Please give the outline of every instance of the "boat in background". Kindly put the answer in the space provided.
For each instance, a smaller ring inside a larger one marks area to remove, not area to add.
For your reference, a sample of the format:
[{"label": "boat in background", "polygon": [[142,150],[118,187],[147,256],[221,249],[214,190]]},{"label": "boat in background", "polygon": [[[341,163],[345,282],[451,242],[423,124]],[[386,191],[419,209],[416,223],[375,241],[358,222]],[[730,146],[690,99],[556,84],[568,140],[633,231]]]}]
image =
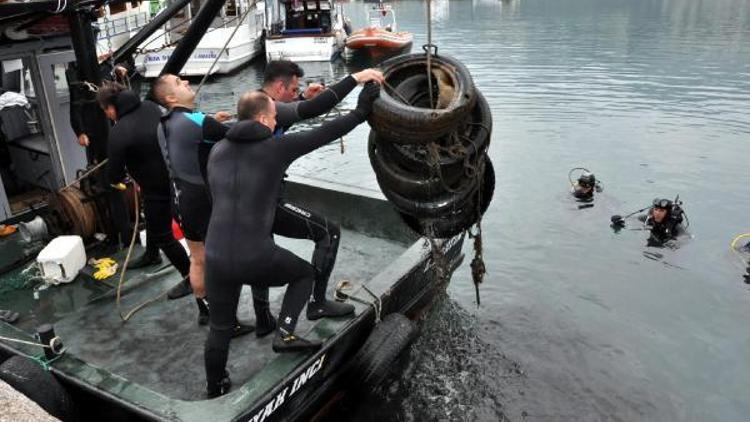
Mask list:
[{"label": "boat in background", "polygon": [[289,60],[297,62],[324,61],[333,61],[343,52],[346,35],[344,25],[343,10],[341,5],[335,5],[332,0],[270,0],[266,5],[267,20],[270,24],[265,41],[266,55],[267,60]]},{"label": "boat in background", "polygon": [[[264,1],[242,0],[229,0],[222,9],[200,41],[180,73],[184,76],[202,76],[209,72],[213,74],[224,74],[229,73],[250,61],[262,52],[262,36],[265,25],[265,5]],[[154,78],[158,76],[187,28],[187,24],[199,9],[191,5],[172,18],[164,29],[159,30],[141,44],[135,59],[136,65],[146,78]],[[231,36],[227,49],[222,53],[222,49]],[[244,18],[237,29],[238,20],[246,14]],[[212,69],[211,65],[219,57]]]},{"label": "boat in background", "polygon": [[[143,0],[135,0],[126,2],[117,2],[103,5],[96,10],[97,18],[95,23],[97,40],[97,54],[100,61],[106,59],[110,53],[123,45],[136,33],[151,20],[150,2]],[[11,41],[20,42],[25,40],[68,35],[70,31],[67,16],[63,14],[54,14],[40,19],[34,16],[24,20],[12,21],[12,24],[4,25],[0,21],[0,37],[4,36]]]},{"label": "boat in background", "polygon": [[368,26],[362,29],[353,32],[346,40],[345,59],[350,60],[357,54],[363,54],[373,58],[380,58],[397,54],[408,53],[411,48],[413,40],[413,34],[409,32],[397,32],[397,26],[394,12],[391,6],[381,2],[367,10],[367,18]]}]

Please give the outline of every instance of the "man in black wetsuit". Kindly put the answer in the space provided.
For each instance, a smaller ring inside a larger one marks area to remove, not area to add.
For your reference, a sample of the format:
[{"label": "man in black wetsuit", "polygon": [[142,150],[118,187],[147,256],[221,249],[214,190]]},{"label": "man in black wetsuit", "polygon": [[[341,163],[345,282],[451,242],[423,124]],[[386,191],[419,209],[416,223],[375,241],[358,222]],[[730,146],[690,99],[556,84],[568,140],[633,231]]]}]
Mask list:
[{"label": "man in black wetsuit", "polygon": [[[170,111],[162,119],[157,131],[158,142],[174,187],[177,207],[180,223],[191,254],[190,282],[200,310],[198,323],[203,326],[209,322],[209,303],[206,297],[204,280],[205,252],[204,242],[211,211],[211,203],[205,183],[203,171],[210,150],[214,143],[223,138],[228,128],[220,122],[229,118],[229,113],[216,114],[215,118],[194,110],[195,94],[190,87],[188,81],[183,81],[177,75],[167,74],[160,77],[154,82],[152,96]],[[270,312],[267,289],[253,289],[253,295],[257,326],[256,335],[260,337],[273,332],[276,322]],[[237,322],[234,327],[236,336],[251,331],[255,327]],[[183,288],[189,292],[190,285]]]},{"label": "man in black wetsuit", "polygon": [[[337,83],[326,88],[318,84],[310,84],[303,95],[299,95],[299,78],[304,76],[303,70],[296,64],[290,61],[280,60],[269,62],[265,70],[262,91],[274,99],[277,114],[274,135],[279,137],[296,122],[326,114],[359,84],[371,82],[383,83],[383,73],[373,69],[367,69],[346,77]],[[338,224],[315,212],[285,199],[282,182],[279,193],[273,228],[273,233],[285,237],[311,240],[315,242],[312,264],[315,270],[315,280],[311,302],[307,309],[307,317],[311,320],[331,316],[341,316],[349,314],[355,310],[352,305],[325,300],[326,288],[336,259],[340,238],[340,228]]]},{"label": "man in black wetsuit", "polygon": [[226,138],[214,147],[208,163],[208,178],[213,206],[206,242],[206,284],[212,308],[210,330],[205,349],[205,357],[208,397],[215,397],[227,393],[231,384],[225,368],[232,325],[243,283],[263,287],[289,285],[284,297],[278,321],[278,333],[272,344],[275,352],[314,351],[321,347],[320,341],[309,341],[294,335],[298,317],[309,298],[317,271],[310,263],[275,244],[272,236],[279,192],[284,172],[294,160],[342,136],[364,121],[371,111],[373,102],[379,94],[379,86],[373,83],[366,85],[360,94],[357,107],[354,111],[306,132],[276,137],[272,134],[276,126],[276,106],[269,96],[259,91],[245,93],[238,104],[238,114],[240,121],[227,132]]},{"label": "man in black wetsuit", "polygon": [[655,198],[652,206],[647,215],[640,216],[639,219],[645,222],[645,226],[650,227],[650,236],[648,240],[649,246],[660,246],[673,239],[684,232],[683,221],[684,212],[678,203],[676,204],[669,199]]},{"label": "man in black wetsuit", "polygon": [[594,174],[586,171],[581,174],[581,175],[571,190],[571,194],[578,200],[582,202],[591,202],[594,198],[594,191],[600,192],[601,190],[600,186],[599,186]]},{"label": "man in black wetsuit", "polygon": [[156,130],[160,121],[161,112],[157,105],[149,101],[142,102],[137,94],[118,83],[107,82],[97,91],[97,99],[106,116],[115,123],[109,132],[107,173],[110,184],[114,186],[119,185],[129,173],[140,186],[143,202],[147,234],[146,252],[130,264],[127,268],[136,268],[161,262],[159,249],[163,250],[166,256],[185,279],[189,274],[190,261],[184,249],[174,238],[171,227],[172,219],[170,181],[157,141]]}]

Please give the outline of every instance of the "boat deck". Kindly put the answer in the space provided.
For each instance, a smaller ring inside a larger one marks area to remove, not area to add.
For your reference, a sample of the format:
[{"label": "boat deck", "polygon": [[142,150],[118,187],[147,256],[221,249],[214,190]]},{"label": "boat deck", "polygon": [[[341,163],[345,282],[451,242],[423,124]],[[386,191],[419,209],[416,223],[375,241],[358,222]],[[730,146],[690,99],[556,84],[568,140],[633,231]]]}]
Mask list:
[{"label": "boat deck", "polygon": [[[117,284],[117,277],[110,277],[105,284],[80,275],[73,283],[49,288],[35,293],[30,288],[7,291],[0,296],[0,309],[14,309],[22,314],[15,326],[31,334],[39,324],[47,322],[54,323],[56,332],[66,346],[68,356],[74,356],[92,366],[124,378],[128,384],[134,383],[172,399],[191,401],[204,399],[205,378],[203,359],[203,346],[209,327],[197,325],[197,308],[192,297],[169,301],[164,296],[134,315],[128,323],[122,323],[116,307],[112,286]],[[329,287],[329,298],[337,281],[347,279],[360,283],[367,281],[387,266],[406,249],[406,244],[364,235],[355,231],[343,230],[337,262]],[[259,340],[252,334],[232,340],[228,365],[235,387],[242,385],[280,356],[271,351],[272,335]],[[128,271],[122,301],[123,314],[146,300],[158,296],[180,280],[180,275],[170,266]],[[336,334],[337,328],[345,325],[347,319],[338,324],[316,322],[316,330],[302,313],[298,331],[314,338],[326,338]],[[312,255],[313,244],[309,241],[277,238],[278,243],[306,259]],[[254,320],[249,287],[244,287],[238,313],[239,318],[250,322]],[[277,315],[285,288],[271,288],[272,311]],[[23,279],[20,268],[3,276],[2,281]]]}]

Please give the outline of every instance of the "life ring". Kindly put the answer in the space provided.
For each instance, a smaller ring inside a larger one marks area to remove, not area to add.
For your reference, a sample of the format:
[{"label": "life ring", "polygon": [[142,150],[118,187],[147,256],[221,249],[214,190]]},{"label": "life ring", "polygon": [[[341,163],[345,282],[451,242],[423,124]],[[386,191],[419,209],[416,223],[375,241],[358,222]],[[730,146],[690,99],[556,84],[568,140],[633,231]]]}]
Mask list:
[{"label": "life ring", "polygon": [[443,55],[432,57],[431,62],[433,81],[433,96],[437,103],[435,108],[431,108],[420,99],[420,104],[414,105],[405,104],[399,97],[398,88],[403,82],[408,81],[407,87],[420,84],[420,78],[412,78],[422,75],[426,86],[427,56],[420,53],[399,56],[386,61],[382,65],[384,75],[387,85],[373,105],[373,111],[368,120],[372,128],[385,138],[402,144],[424,144],[432,142],[454,130],[461,121],[469,114],[476,100],[476,93],[471,76],[467,68],[459,61]]}]

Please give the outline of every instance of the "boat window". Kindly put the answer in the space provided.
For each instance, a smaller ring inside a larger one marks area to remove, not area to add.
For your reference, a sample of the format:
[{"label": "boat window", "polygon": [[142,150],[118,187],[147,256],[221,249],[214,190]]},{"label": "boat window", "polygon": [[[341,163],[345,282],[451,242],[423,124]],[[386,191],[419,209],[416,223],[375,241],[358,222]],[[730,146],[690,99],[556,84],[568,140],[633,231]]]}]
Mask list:
[{"label": "boat window", "polygon": [[54,80],[56,95],[59,97],[67,97],[69,94],[69,90],[67,81],[65,73],[67,69],[67,65],[59,63],[52,65],[52,73],[54,76]]},{"label": "boat window", "polygon": [[307,4],[306,8],[308,9],[306,10],[316,10],[317,8],[317,3],[314,1],[309,1],[305,4]]},{"label": "boat window", "polygon": [[320,10],[330,10],[330,4],[326,2],[322,2],[324,3],[320,3]]}]

